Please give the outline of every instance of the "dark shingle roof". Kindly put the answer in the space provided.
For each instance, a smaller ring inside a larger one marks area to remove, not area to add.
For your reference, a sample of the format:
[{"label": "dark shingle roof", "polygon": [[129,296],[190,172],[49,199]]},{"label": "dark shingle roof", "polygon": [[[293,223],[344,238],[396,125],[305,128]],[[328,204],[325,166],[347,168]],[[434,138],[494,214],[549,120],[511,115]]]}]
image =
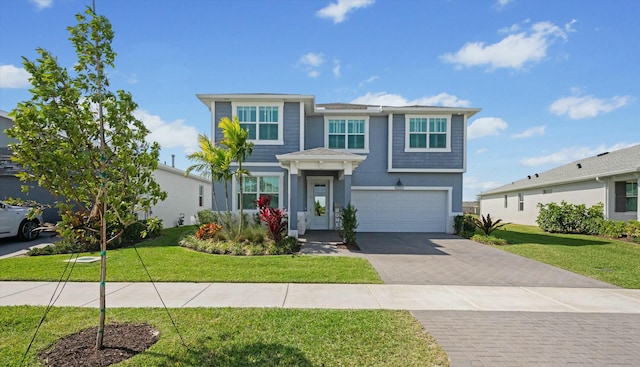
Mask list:
[{"label": "dark shingle roof", "polygon": [[531,188],[549,186],[564,183],[574,182],[610,176],[617,174],[625,174],[640,171],[640,145],[636,145],[631,147],[614,151],[601,153],[596,156],[575,161],[553,169],[539,173],[534,173],[527,177],[503,186],[481,193],[481,195],[501,193]]}]

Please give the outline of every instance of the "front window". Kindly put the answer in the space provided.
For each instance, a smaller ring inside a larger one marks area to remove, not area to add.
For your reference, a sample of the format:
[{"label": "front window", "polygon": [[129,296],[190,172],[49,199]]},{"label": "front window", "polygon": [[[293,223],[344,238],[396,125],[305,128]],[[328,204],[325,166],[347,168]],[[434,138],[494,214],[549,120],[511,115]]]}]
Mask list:
[{"label": "front window", "polygon": [[637,211],[638,195],[638,189],[637,182],[627,182],[626,185],[626,210],[629,211]]},{"label": "front window", "polygon": [[[243,191],[242,197],[244,210],[255,210],[256,206],[255,201],[261,196],[272,195],[271,206],[275,208],[280,207],[279,198],[280,180],[280,176],[249,176],[247,177],[243,177],[242,183]],[[236,206],[239,209],[240,195],[240,185],[238,181],[237,187],[238,191],[237,197],[238,199]]]},{"label": "front window", "polygon": [[368,142],[367,135],[368,119],[364,118],[329,118],[326,122],[326,135],[327,147],[331,149],[337,149],[352,150],[364,152],[368,151]]},{"label": "front window", "polygon": [[235,114],[240,122],[241,127],[249,132],[249,140],[257,144],[282,144],[283,112],[283,105],[272,104],[233,104],[233,110]]},{"label": "front window", "polygon": [[638,205],[638,183],[635,181],[620,181],[615,183],[615,194],[616,198],[615,203],[615,212],[627,212],[637,211]]},{"label": "front window", "polygon": [[450,119],[445,116],[407,116],[406,121],[406,146],[405,151],[450,151]]},{"label": "front window", "polygon": [[199,197],[198,204],[199,202],[199,207],[203,207],[204,205],[204,187],[205,186],[201,185],[199,187]]}]

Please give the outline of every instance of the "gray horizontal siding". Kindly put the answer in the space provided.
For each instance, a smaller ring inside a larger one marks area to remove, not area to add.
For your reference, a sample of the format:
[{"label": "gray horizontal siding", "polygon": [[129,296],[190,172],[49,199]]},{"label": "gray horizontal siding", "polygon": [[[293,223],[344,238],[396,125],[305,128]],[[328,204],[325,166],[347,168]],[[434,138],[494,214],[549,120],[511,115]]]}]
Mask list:
[{"label": "gray horizontal siding", "polygon": [[[284,119],[283,134],[284,145],[255,145],[251,156],[249,157],[248,162],[277,162],[275,155],[288,153],[298,151],[300,146],[300,103],[296,102],[284,102],[283,119]],[[217,127],[217,123],[222,117],[227,117],[231,118],[232,114],[231,102],[215,102],[215,116],[216,122],[215,135],[215,141],[220,141],[222,138],[222,131]]]},{"label": "gray horizontal siding", "polygon": [[451,118],[451,152],[405,152],[405,115],[399,114],[393,116],[393,168],[442,169],[462,169],[464,164],[464,122],[464,117],[459,115],[453,115]]}]

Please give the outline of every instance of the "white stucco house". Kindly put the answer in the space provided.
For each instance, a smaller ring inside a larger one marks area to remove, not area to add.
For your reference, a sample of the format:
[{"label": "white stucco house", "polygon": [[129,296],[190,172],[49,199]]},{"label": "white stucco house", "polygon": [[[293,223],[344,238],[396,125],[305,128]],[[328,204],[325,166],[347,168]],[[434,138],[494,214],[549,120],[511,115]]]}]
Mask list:
[{"label": "white stucco house", "polygon": [[162,190],[167,192],[167,198],[151,207],[149,212],[144,215],[147,217],[156,217],[162,220],[163,228],[176,227],[181,216],[185,225],[197,224],[197,212],[212,208],[212,188],[211,181],[199,176],[191,175],[185,176],[185,172],[179,169],[163,164],[159,164],[153,175],[156,181],[160,186]]},{"label": "white stucco house", "polygon": [[601,153],[596,156],[580,160],[540,173],[533,173],[524,178],[506,185],[481,193],[480,198],[481,214],[501,219],[506,222],[528,225],[537,225],[538,203],[559,202],[564,201],[574,204],[584,204],[588,207],[600,203],[604,203],[604,218],[614,220],[640,220],[640,213],[638,209],[638,185],[640,181],[640,144],[631,147],[615,151]]}]

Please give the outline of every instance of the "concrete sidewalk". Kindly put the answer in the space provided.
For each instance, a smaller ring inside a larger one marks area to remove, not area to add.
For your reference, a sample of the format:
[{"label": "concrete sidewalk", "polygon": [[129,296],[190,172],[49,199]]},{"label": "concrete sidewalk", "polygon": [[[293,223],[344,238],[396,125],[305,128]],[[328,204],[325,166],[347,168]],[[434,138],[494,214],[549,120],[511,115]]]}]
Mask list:
[{"label": "concrete sidewalk", "polygon": [[[613,313],[640,314],[640,290],[609,288],[572,288],[481,286],[372,284],[310,284],[288,283],[155,283],[167,307],[257,307],[347,309],[384,309],[422,311],[432,310],[471,311],[564,312],[575,313]],[[98,307],[98,297],[99,287],[97,283],[78,282],[65,284],[64,288],[56,290],[57,283],[45,282],[0,282],[0,306],[17,305],[47,305],[50,299],[58,297],[55,306]],[[162,307],[162,302],[151,283],[107,283],[107,299],[109,307]]]}]

